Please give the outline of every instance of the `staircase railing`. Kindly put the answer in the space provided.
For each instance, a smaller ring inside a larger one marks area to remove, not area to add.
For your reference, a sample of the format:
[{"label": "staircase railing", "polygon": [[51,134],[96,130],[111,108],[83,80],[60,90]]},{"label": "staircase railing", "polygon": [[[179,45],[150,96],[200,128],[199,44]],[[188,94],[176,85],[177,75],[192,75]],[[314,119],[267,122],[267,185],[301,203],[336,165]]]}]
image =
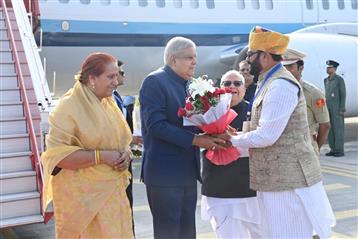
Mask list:
[{"label": "staircase railing", "polygon": [[[15,64],[15,69],[17,74],[21,97],[23,102],[23,106],[29,135],[32,152],[31,161],[32,159],[32,167],[36,172],[37,182],[37,186],[40,193],[42,199],[43,178],[42,171],[42,167],[40,162],[39,149],[37,144],[37,140],[34,128],[28,99],[27,95],[24,81],[17,49],[13,32],[10,19],[7,8],[5,0],[1,0],[2,5],[3,13],[5,17],[5,21],[8,28],[9,39]],[[40,206],[42,212],[42,200],[40,200]]]},{"label": "staircase railing", "polygon": [[24,0],[24,2],[27,12],[36,17],[40,15],[39,9],[39,5],[38,0]]},{"label": "staircase railing", "polygon": [[36,44],[31,27],[26,9],[23,1],[16,0],[12,0],[12,5],[16,18],[21,38],[23,43],[24,49],[28,63],[29,68],[36,96],[38,102],[41,106],[42,111],[48,112],[50,111],[49,107],[52,103],[52,99],[51,95],[46,78],[46,77],[39,53],[39,49]]}]

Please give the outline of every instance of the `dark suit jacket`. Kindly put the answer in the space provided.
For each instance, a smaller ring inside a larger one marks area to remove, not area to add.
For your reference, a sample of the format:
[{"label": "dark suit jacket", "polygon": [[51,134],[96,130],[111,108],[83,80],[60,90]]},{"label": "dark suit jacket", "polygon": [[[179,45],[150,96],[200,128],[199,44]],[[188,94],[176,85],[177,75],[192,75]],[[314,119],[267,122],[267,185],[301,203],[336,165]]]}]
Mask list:
[{"label": "dark suit jacket", "polygon": [[139,97],[142,128],[142,133],[144,144],[144,148],[141,177],[145,184],[155,186],[187,186],[196,184],[196,180],[200,178],[200,162],[199,149],[191,145],[194,137],[194,127],[183,127],[183,119],[177,116],[178,107],[184,107],[186,95],[186,86],[187,82],[176,74],[168,65],[152,73],[145,78],[142,84]]},{"label": "dark suit jacket", "polygon": [[[218,166],[210,162],[205,156],[206,150],[203,153],[203,169],[202,176],[203,180],[202,187],[202,194],[208,196],[212,197],[225,198],[237,198],[252,197],[256,196],[256,192],[249,188],[249,157],[243,157],[227,165],[222,165]],[[248,108],[248,102],[243,101],[232,108],[238,115],[229,125],[241,132],[243,123],[245,121]]]}]

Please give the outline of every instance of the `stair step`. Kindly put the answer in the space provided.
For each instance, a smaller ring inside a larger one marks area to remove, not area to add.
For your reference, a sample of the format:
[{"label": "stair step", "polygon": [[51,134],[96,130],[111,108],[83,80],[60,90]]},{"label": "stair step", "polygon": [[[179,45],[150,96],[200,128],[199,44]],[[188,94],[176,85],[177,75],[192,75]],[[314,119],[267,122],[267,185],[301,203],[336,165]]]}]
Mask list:
[{"label": "stair step", "polygon": [[0,174],[21,171],[25,171],[32,170],[32,166],[31,161],[32,152],[28,151],[26,152],[22,152],[10,153],[0,154]]},{"label": "stair step", "polygon": [[0,29],[6,28],[7,27],[5,23],[5,19],[1,18],[0,19]]},{"label": "stair step", "polygon": [[0,76],[1,80],[0,81],[0,89],[13,88],[17,88],[18,86],[17,75],[13,75],[15,76]]},{"label": "stair step", "polygon": [[9,102],[7,103],[0,103],[0,118],[13,117],[23,117],[24,115],[22,102]]},{"label": "stair step", "polygon": [[[11,39],[10,38],[10,34],[8,33],[8,29],[0,29],[0,39],[7,40]],[[21,40],[21,38],[18,28],[13,26],[12,24],[13,35],[15,40]]]},{"label": "stair step", "polygon": [[31,191],[31,192],[18,193],[12,194],[0,195],[0,203],[2,203],[16,201],[24,200],[29,199],[36,198],[40,196],[39,192],[35,191]]},{"label": "stair step", "polygon": [[[9,74],[1,74],[1,71],[0,73],[0,89],[11,89],[18,88],[18,83],[17,76],[15,73]],[[23,78],[26,89],[33,89],[32,80],[30,76],[23,76]]]},{"label": "stair step", "polygon": [[0,39],[5,39],[3,40],[9,39],[9,37],[7,29],[0,29]]},{"label": "stair step", "polygon": [[36,223],[44,222],[42,215],[32,215],[30,216],[26,216],[13,218],[5,219],[0,219],[0,228],[12,227],[21,225],[25,225],[29,224]]},{"label": "stair step", "polygon": [[[10,19],[14,18],[14,13],[12,8],[7,7],[7,10],[9,14],[10,18]],[[6,17],[3,15],[3,11],[1,10],[0,13],[0,19],[4,19]],[[1,7],[0,10],[1,9],[2,9]]]},{"label": "stair step", "polygon": [[2,80],[3,77],[17,77],[17,74],[15,73],[6,73],[0,72],[0,76]]},{"label": "stair step", "polygon": [[[5,63],[3,64],[7,64],[14,63],[14,59],[12,54],[12,50],[10,49],[1,49],[0,52],[0,64]],[[22,63],[27,63],[26,55],[24,51],[22,51],[18,50],[18,56],[21,64]]]},{"label": "stair step", "polygon": [[[1,29],[7,30],[8,29],[7,24],[4,18],[2,18],[4,19],[0,18],[0,29]],[[16,19],[10,19],[12,28],[14,29],[18,29],[18,25],[17,24]]]},{"label": "stair step", "polygon": [[[26,120],[25,117],[13,117],[11,118],[0,118],[0,130],[1,134],[7,135],[16,134],[23,134],[28,133],[27,128]],[[40,128],[41,121],[41,117],[38,115],[32,118],[35,133],[41,133],[41,126]]]},{"label": "stair step", "polygon": [[[30,151],[30,141],[29,134],[25,133],[27,134],[22,134],[4,135],[0,135],[0,144],[1,146],[0,150],[0,154],[9,153],[19,152]],[[39,149],[39,151],[42,147],[43,142],[42,140],[42,136],[40,132],[34,132],[36,133],[37,145]]]},{"label": "stair step", "polygon": [[1,63],[0,66],[0,73],[1,75],[8,74],[15,74],[15,65],[12,61],[12,63]]},{"label": "stair step", "polygon": [[[11,102],[1,103],[0,101],[0,117],[1,119],[5,118],[16,117],[23,117],[24,115],[23,107],[22,102]],[[30,111],[35,113],[39,111],[37,104],[37,102],[30,101]]]},{"label": "stair step", "polygon": [[22,134],[27,133],[27,130],[25,117],[15,117],[17,118],[9,119],[0,119],[0,130],[1,134]]},{"label": "stair step", "polygon": [[0,49],[0,63],[3,62],[13,62],[12,53],[13,52],[9,49]]},{"label": "stair step", "polygon": [[0,154],[4,153],[19,152],[30,151],[30,144],[29,135],[27,134],[14,134],[10,135],[0,135],[0,143],[2,147],[0,149]]},{"label": "stair step", "polygon": [[33,192],[20,193],[5,195],[0,196],[0,204],[2,209],[0,212],[0,216],[1,220],[8,219],[14,219],[18,217],[30,216],[39,215],[41,214],[40,207],[40,194],[36,191],[31,191]]},{"label": "stair step", "polygon": [[22,171],[7,173],[1,173],[0,176],[0,185],[1,183],[0,191],[0,195],[3,196],[7,194],[13,194],[27,192],[37,191],[36,176],[36,172],[34,171],[29,170],[27,171]]},{"label": "stair step", "polygon": [[16,89],[0,89],[0,102],[4,103],[9,102],[20,101],[21,99],[20,94],[20,90],[15,88]]},{"label": "stair step", "polygon": [[10,49],[10,44],[9,39],[0,39],[0,49]]}]

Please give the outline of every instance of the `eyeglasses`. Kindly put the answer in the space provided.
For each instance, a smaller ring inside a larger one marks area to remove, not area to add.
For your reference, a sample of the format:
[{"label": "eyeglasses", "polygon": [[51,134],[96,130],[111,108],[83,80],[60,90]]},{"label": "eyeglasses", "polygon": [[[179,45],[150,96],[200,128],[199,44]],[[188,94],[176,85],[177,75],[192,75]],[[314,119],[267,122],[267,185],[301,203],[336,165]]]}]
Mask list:
[{"label": "eyeglasses", "polygon": [[253,51],[249,51],[246,53],[247,57],[248,58],[249,58],[258,53],[260,53],[260,51],[252,52]]},{"label": "eyeglasses", "polygon": [[120,70],[119,69],[119,74],[123,77],[125,77],[125,72]]},{"label": "eyeglasses", "polygon": [[240,72],[250,71],[251,70],[247,68],[244,68],[240,69]]},{"label": "eyeglasses", "polygon": [[226,87],[230,87],[232,84],[236,87],[239,87],[243,85],[243,82],[241,81],[224,81],[223,80],[222,85]]}]

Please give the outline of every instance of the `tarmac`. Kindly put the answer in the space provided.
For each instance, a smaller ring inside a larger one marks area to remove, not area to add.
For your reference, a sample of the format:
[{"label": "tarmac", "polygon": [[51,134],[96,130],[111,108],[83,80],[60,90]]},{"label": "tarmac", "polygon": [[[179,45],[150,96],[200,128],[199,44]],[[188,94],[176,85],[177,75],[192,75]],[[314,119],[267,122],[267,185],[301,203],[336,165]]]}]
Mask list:
[{"label": "tarmac", "polygon": [[[333,238],[358,238],[358,193],[357,189],[358,169],[358,117],[353,118],[346,118],[345,131],[345,157],[328,157],[323,155],[329,151],[328,145],[324,145],[321,150],[321,157],[320,162],[323,175],[323,182],[335,215],[337,222],[333,230]],[[133,187],[134,197],[134,215],[136,239],[147,238],[153,238],[152,219],[146,196],[145,185],[139,181],[139,177],[141,165],[141,159],[133,160],[134,183]],[[14,227],[0,230],[0,239],[10,238],[15,239],[19,238],[30,239],[46,239],[55,238],[54,227],[54,221],[53,219],[47,224],[37,224]],[[215,235],[210,225],[209,221],[202,220],[200,214],[200,185],[198,185],[198,200],[196,214],[197,238],[201,239],[208,238],[215,238]]]}]

